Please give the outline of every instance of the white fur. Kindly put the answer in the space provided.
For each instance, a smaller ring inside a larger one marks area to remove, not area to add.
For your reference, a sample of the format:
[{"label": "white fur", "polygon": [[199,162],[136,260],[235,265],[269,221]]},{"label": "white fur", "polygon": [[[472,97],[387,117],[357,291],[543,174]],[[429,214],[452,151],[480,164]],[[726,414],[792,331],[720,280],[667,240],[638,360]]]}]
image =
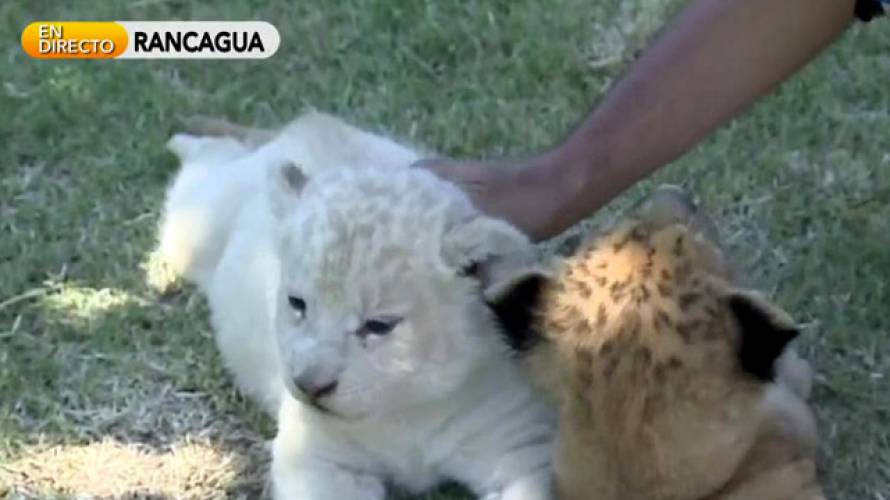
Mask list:
[{"label": "white fur", "polygon": [[[349,500],[384,497],[386,481],[417,493],[448,479],[460,481],[484,498],[511,500],[549,498],[551,412],[534,395],[500,343],[478,280],[460,275],[461,268],[489,257],[531,252],[530,242],[510,225],[478,214],[461,190],[423,170],[404,168],[418,157],[414,151],[352,127],[326,115],[311,114],[298,119],[268,143],[254,150],[229,139],[175,136],[169,146],[182,160],[183,168],[169,191],[161,228],[160,251],[179,273],[196,282],[208,297],[218,346],[239,387],[278,417],[279,431],[273,446],[272,482],[274,498]],[[310,369],[338,380],[337,390],[319,402],[324,412],[309,404],[291,380]],[[358,335],[365,321],[382,316],[403,318],[388,336]],[[308,179],[303,186],[286,182],[283,175],[288,163],[296,164]],[[307,305],[305,316],[295,313],[287,296],[300,296]]]}]

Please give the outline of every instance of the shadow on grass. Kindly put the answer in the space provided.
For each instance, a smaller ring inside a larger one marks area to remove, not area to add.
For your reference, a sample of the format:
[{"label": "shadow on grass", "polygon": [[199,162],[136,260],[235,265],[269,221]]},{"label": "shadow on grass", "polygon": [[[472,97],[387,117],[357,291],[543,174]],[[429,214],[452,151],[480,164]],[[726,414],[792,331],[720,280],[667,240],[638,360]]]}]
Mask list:
[{"label": "shadow on grass", "polygon": [[163,302],[148,294],[144,297],[116,288],[91,288],[67,283],[46,288],[3,312],[3,317],[14,318],[10,327],[0,334],[0,398],[8,403],[0,412],[0,434],[3,465],[0,472],[11,491],[30,498],[48,495],[117,497],[141,496],[186,498],[216,496],[257,498],[263,490],[268,459],[263,443],[271,434],[271,421],[236,394],[219,361],[206,321],[204,302],[187,290]]},{"label": "shadow on grass", "polygon": [[[208,310],[202,298],[192,288],[178,289],[162,297],[147,291],[142,295],[117,288],[97,288],[65,284],[49,287],[20,303],[13,313],[15,325],[0,336],[0,396],[13,404],[0,412],[0,438],[7,447],[0,478],[12,494],[29,498],[61,497],[144,498],[258,498],[265,493],[269,456],[264,442],[273,436],[273,422],[248,401],[238,395],[220,361],[206,319]],[[417,497],[395,492],[393,499],[435,500],[469,498],[465,490],[455,484]]]}]

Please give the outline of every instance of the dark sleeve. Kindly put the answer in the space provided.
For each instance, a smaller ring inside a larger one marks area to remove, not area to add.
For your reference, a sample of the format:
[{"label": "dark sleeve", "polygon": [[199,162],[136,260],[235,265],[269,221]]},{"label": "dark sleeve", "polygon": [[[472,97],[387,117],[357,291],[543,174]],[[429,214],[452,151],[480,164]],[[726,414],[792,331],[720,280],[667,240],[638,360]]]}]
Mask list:
[{"label": "dark sleeve", "polygon": [[867,22],[876,17],[884,14],[883,2],[880,0],[857,0],[855,7],[855,15],[861,20]]}]

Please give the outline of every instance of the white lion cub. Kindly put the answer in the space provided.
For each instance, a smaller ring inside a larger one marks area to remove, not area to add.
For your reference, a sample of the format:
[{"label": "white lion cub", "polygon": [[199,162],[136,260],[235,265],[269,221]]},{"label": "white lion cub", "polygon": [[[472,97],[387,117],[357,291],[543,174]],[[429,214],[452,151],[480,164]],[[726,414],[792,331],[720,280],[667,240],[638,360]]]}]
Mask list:
[{"label": "white lion cub", "polygon": [[456,480],[486,499],[537,499],[549,497],[552,411],[536,398],[502,346],[483,293],[495,273],[484,263],[531,255],[531,243],[512,226],[478,213],[461,190],[423,170],[405,168],[418,157],[413,151],[319,113],[301,117],[263,145],[245,139],[176,135],[168,145],[184,164],[168,195],[161,227],[159,252],[179,273],[197,283],[208,298],[218,346],[240,389],[277,415],[279,429],[273,445],[272,489],[275,499],[383,499],[387,482],[416,493],[446,480]]}]

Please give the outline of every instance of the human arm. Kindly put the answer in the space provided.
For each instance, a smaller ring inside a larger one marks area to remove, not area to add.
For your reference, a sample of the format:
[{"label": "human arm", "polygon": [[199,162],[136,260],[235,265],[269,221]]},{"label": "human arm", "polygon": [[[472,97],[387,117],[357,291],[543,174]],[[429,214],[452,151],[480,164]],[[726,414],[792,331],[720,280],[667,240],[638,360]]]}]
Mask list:
[{"label": "human arm", "polygon": [[855,0],[694,0],[671,22],[586,119],[565,141],[549,151],[519,163],[488,166],[472,163],[429,165],[434,171],[463,185],[483,211],[506,218],[538,240],[553,236],[595,211],[639,180],[689,151],[694,145],[809,62],[844,31],[854,18]]}]

